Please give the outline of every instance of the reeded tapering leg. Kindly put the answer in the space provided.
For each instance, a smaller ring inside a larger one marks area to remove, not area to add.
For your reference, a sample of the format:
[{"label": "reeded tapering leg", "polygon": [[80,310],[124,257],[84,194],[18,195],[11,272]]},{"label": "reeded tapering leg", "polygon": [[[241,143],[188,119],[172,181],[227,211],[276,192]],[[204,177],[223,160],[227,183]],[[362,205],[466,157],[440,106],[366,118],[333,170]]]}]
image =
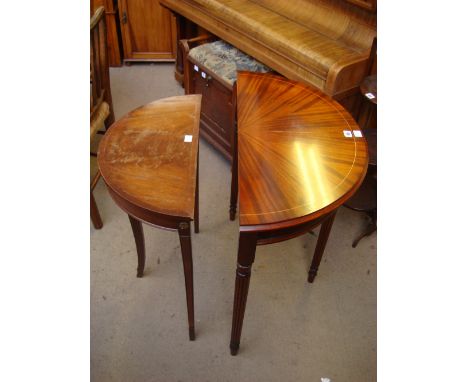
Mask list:
[{"label": "reeded tapering leg", "polygon": [[192,252],[190,230],[190,222],[180,222],[178,231],[181,247],[184,271],[186,295],[188,316],[189,332],[189,337],[191,341],[195,340],[194,321],[194,302],[193,279],[193,271]]},{"label": "reeded tapering leg", "polygon": [[93,225],[96,229],[101,229],[103,225],[102,220],[100,216],[98,208],[92,192],[91,191],[90,198],[90,208],[91,218]]},{"label": "reeded tapering leg", "polygon": [[145,266],[145,250],[144,235],[143,231],[142,222],[136,219],[129,215],[128,215],[132,229],[135,240],[138,260],[137,275],[139,278],[143,277],[143,274]]},{"label": "reeded tapering leg", "polygon": [[333,223],[337,211],[333,211],[329,216],[321,225],[320,231],[314,254],[308,275],[308,282],[312,283],[317,274],[318,270],[327,242]]},{"label": "reeded tapering leg", "polygon": [[239,238],[238,258],[236,274],[235,290],[233,308],[232,328],[230,345],[231,355],[236,355],[239,348],[241,334],[248,293],[250,280],[251,268],[254,261],[256,248],[257,238],[255,233],[245,233],[241,232]]},{"label": "reeded tapering leg", "polygon": [[195,233],[199,233],[199,153],[198,151],[197,158],[197,169],[196,182],[195,199],[194,220],[194,229]]}]

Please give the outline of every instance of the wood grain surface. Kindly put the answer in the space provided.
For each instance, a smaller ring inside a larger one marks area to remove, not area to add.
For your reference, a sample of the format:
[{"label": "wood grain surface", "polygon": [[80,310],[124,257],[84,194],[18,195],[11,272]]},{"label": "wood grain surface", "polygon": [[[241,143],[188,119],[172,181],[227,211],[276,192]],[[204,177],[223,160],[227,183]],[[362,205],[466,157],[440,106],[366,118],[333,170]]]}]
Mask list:
[{"label": "wood grain surface", "polygon": [[343,107],[322,92],[290,80],[271,75],[240,72],[238,76],[238,169],[240,224],[243,231],[249,226],[258,231],[263,224],[269,230],[274,223],[279,228],[294,225],[317,218],[335,209],[346,201],[358,188],[365,176],[368,163],[367,143],[364,137],[345,137],[344,131],[360,131],[359,127]]},{"label": "wood grain surface", "polygon": [[160,5],[158,0],[119,0],[120,23],[125,60],[158,60],[169,61],[175,59],[176,51],[175,19],[168,10],[164,8]]},{"label": "wood grain surface", "polygon": [[[340,0],[160,0],[161,4],[180,16],[178,23],[184,24],[183,18],[187,19],[260,61],[286,77],[320,89],[330,95],[342,99],[349,90],[358,91],[359,84],[366,75],[373,41],[376,36],[376,14],[371,8],[359,6]],[[366,4],[366,0],[354,0],[353,3]]]},{"label": "wood grain surface", "polygon": [[[188,95],[166,98],[143,106],[131,112],[112,125],[101,141],[98,156],[98,162],[104,180],[111,190],[122,198],[144,209],[165,215],[183,217],[193,219],[194,215],[198,146],[199,135],[198,131],[201,99],[201,95]],[[192,136],[192,142],[185,142],[185,136]]]}]

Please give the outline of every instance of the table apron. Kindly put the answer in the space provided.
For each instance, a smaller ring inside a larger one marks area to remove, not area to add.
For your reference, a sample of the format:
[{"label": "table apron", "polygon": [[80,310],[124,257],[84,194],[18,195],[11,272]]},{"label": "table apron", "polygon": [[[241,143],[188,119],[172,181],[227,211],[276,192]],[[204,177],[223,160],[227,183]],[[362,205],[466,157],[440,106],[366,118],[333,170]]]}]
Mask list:
[{"label": "table apron", "polygon": [[131,203],[119,195],[106,184],[109,193],[117,205],[128,214],[137,219],[149,225],[159,228],[172,231],[178,231],[180,223],[185,222],[189,223],[192,219],[188,217],[172,216],[162,214],[142,208]]},{"label": "table apron", "polygon": [[315,228],[324,222],[331,214],[335,213],[336,209],[324,215],[320,216],[320,217],[308,222],[303,223],[295,226],[268,231],[257,232],[257,245],[263,245],[275,243],[285,241],[302,235],[306,233]]}]

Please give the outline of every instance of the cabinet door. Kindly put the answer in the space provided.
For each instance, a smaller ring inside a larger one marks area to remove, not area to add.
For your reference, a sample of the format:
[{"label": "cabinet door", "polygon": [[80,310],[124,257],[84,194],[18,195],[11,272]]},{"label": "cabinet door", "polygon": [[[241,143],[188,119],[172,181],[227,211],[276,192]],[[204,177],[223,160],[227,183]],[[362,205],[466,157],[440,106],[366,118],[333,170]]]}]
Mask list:
[{"label": "cabinet door", "polygon": [[175,19],[168,10],[164,8],[160,5],[158,0],[119,0],[120,19],[124,51],[124,58],[127,60],[174,60],[176,50],[175,32]]}]

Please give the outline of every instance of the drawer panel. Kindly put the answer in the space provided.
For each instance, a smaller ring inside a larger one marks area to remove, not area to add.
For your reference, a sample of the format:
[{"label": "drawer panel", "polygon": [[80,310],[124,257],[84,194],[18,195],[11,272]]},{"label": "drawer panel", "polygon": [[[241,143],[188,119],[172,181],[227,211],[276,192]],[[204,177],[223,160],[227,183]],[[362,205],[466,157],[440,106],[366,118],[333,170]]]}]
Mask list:
[{"label": "drawer panel", "polygon": [[231,126],[232,100],[232,92],[224,86],[207,74],[205,74],[205,78],[202,77],[202,71],[201,67],[199,72],[194,71],[193,82],[194,80],[194,92],[198,94],[202,94],[202,100],[201,113],[203,118],[207,124],[211,125],[212,130],[218,134],[230,144],[232,131]]}]

